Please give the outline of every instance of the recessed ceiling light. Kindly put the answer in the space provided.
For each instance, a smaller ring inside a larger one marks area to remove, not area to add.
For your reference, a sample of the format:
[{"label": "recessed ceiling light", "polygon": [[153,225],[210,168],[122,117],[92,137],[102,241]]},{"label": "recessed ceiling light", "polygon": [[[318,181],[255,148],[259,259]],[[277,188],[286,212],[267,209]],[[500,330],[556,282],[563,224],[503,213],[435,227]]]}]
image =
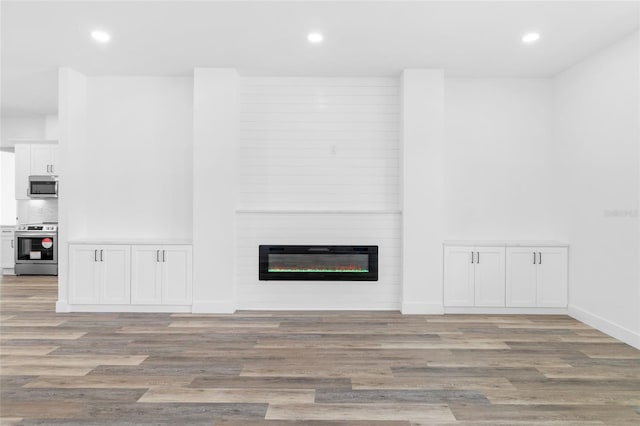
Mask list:
[{"label": "recessed ceiling light", "polygon": [[110,41],[110,35],[104,31],[96,30],[91,33],[92,38],[96,41],[97,41],[101,43],[106,43]]},{"label": "recessed ceiling light", "polygon": [[523,36],[522,39],[523,42],[528,44],[536,42],[540,37],[541,36],[537,33],[533,32],[532,33],[528,33]]},{"label": "recessed ceiling light", "polygon": [[310,33],[307,38],[309,42],[314,43],[319,43],[323,41],[323,35],[319,33]]}]

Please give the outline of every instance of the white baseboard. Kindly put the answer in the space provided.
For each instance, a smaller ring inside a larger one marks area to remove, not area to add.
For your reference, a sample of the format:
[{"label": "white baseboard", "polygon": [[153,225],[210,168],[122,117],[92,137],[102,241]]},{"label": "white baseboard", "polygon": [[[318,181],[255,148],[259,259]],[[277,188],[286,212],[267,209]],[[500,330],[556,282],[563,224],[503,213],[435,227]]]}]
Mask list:
[{"label": "white baseboard", "polygon": [[59,300],[56,302],[55,311],[58,313],[67,313],[71,312],[71,308],[67,301]]},{"label": "white baseboard", "polygon": [[418,302],[402,302],[401,313],[404,315],[440,315],[444,314],[444,307],[440,304],[433,304]]},{"label": "white baseboard", "polygon": [[236,311],[235,304],[231,301],[213,301],[209,302],[194,302],[191,308],[191,313],[233,313]]},{"label": "white baseboard", "polygon": [[588,325],[638,349],[640,349],[640,334],[592,313],[573,305],[569,305],[568,313],[572,317]]},{"label": "white baseboard", "polygon": [[528,314],[533,315],[567,315],[568,312],[567,308],[545,308],[531,307],[533,308],[525,307],[444,307],[444,313],[449,314],[485,314],[506,315],[517,314],[524,315]]},{"label": "white baseboard", "polygon": [[334,303],[330,304],[319,303],[317,304],[303,303],[282,303],[278,304],[266,303],[239,303],[238,310],[277,311],[398,311],[399,307],[397,303],[374,304],[364,304],[360,305],[346,304],[343,305]]},{"label": "white baseboard", "polygon": [[191,305],[106,305],[93,305],[71,304],[67,306],[69,310],[63,311],[58,311],[58,306],[56,306],[57,312],[83,312],[106,313],[191,313]]}]

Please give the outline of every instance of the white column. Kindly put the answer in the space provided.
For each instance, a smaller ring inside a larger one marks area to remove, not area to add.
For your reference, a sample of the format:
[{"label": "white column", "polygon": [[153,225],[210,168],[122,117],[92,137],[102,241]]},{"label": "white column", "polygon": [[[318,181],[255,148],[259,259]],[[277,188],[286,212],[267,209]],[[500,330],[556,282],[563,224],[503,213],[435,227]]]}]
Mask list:
[{"label": "white column", "polygon": [[443,70],[416,69],[403,71],[401,84],[402,102],[403,197],[402,206],[403,219],[402,242],[403,251],[402,314],[443,314],[442,290],[443,268],[443,233],[444,219],[443,215],[444,157],[444,74]]},{"label": "white column", "polygon": [[59,224],[58,237],[58,300],[56,304],[56,312],[70,312],[68,303],[68,240],[83,235],[85,228],[84,202],[85,190],[82,186],[84,180],[83,171],[84,165],[74,159],[75,154],[83,151],[86,145],[87,125],[87,78],[82,74],[67,68],[61,68],[59,72],[58,79],[59,149],[59,163],[56,167],[59,177],[58,220]]},{"label": "white column", "polygon": [[211,69],[199,68],[194,70],[194,79],[193,214],[193,312],[204,313],[230,313],[235,311],[234,291],[235,283],[235,223],[236,193],[238,102],[238,75],[235,69]]}]

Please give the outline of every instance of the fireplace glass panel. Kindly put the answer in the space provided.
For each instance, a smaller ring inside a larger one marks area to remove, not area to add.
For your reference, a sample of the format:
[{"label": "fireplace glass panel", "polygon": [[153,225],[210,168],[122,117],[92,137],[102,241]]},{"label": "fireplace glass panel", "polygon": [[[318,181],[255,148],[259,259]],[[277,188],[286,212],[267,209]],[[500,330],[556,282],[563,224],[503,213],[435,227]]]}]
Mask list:
[{"label": "fireplace glass panel", "polygon": [[268,272],[294,273],[305,272],[320,272],[325,273],[329,272],[344,273],[364,273],[369,272],[369,255],[365,254],[269,254]]},{"label": "fireplace glass panel", "polygon": [[259,280],[295,280],[334,281],[378,281],[378,246],[330,246],[308,245],[259,245]]}]

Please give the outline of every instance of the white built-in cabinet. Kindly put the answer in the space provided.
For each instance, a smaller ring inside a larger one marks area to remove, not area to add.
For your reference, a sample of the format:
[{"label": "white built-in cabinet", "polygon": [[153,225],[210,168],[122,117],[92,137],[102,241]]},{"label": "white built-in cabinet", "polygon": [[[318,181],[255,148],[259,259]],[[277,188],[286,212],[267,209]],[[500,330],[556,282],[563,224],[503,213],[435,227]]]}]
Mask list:
[{"label": "white built-in cabinet", "polygon": [[17,143],[15,146],[15,196],[17,200],[25,200],[30,199],[28,195],[28,179],[30,175],[57,175],[59,171],[58,166],[59,163],[58,158],[59,149],[57,144],[53,143]]},{"label": "white built-in cabinet", "polygon": [[71,245],[69,253],[69,298],[71,304],[130,304],[130,247],[126,245]]},{"label": "white built-in cabinet", "polygon": [[192,257],[191,246],[181,245],[142,246],[132,246],[132,269],[131,304],[191,305],[192,301],[192,267]]},{"label": "white built-in cabinet", "polygon": [[70,243],[69,248],[69,304],[74,305],[134,305],[161,306],[192,305],[192,247],[188,245],[169,244],[163,245],[131,244],[104,244]]},{"label": "white built-in cabinet", "polygon": [[3,274],[13,274],[15,266],[15,250],[14,227],[10,226],[3,226],[1,230],[1,236],[0,240],[1,244],[0,250],[1,256],[1,266]]},{"label": "white built-in cabinet", "polygon": [[568,258],[567,247],[511,247],[507,249],[506,292],[506,302],[508,307],[567,307],[567,290]]},{"label": "white built-in cabinet", "polygon": [[445,248],[445,271],[444,300],[445,306],[505,306],[505,247],[488,247],[450,246]]},{"label": "white built-in cabinet", "polygon": [[443,290],[445,307],[462,308],[484,307],[525,308],[567,308],[568,266],[568,247],[560,243],[544,245],[533,245],[529,246],[518,243],[485,244],[467,245],[455,243],[444,243],[444,281]]}]

